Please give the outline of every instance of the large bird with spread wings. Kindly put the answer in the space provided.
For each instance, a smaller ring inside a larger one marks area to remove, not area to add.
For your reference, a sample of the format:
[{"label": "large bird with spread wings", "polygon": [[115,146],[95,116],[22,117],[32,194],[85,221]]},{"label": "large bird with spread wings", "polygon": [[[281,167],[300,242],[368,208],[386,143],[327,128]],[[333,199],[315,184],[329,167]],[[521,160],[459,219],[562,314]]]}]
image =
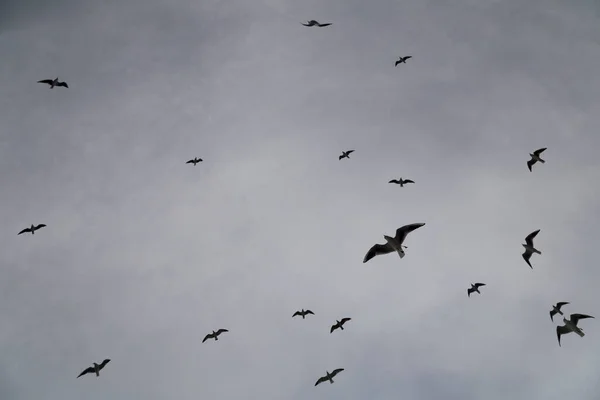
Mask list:
[{"label": "large bird with spread wings", "polygon": [[583,314],[570,314],[570,320],[563,318],[565,325],[561,326],[557,326],[556,330],[559,346],[562,346],[560,341],[561,335],[567,334],[571,332],[575,332],[577,334],[581,337],[584,337],[585,335],[582,329],[577,326],[579,320],[589,318],[595,318],[595,317]]},{"label": "large bird with spread wings", "polygon": [[33,235],[35,231],[47,226],[44,224],[40,224],[36,226],[32,224],[31,227],[23,229],[23,230],[18,233],[18,235],[29,232]]},{"label": "large bird with spread wings", "polygon": [[68,88],[68,84],[66,82],[62,82],[58,80],[58,77],[54,79],[47,79],[38,81],[38,83],[42,83],[47,84],[49,85],[50,89],[53,89],[55,87],[63,87]]},{"label": "large bird with spread wings", "polygon": [[396,230],[396,235],[394,238],[384,235],[384,237],[387,242],[386,244],[376,244],[372,246],[363,259],[363,263],[365,263],[376,256],[390,253],[395,251],[399,254],[400,258],[403,258],[405,254],[402,247],[407,248],[403,243],[409,233],[425,225],[425,223],[415,223],[407,225],[401,227]]},{"label": "large bird with spread wings", "polygon": [[543,164],[545,161],[540,157],[541,153],[545,151],[548,148],[542,148],[537,150],[532,153],[530,153],[531,159],[527,162],[528,168],[531,172],[532,171],[532,167],[535,163],[539,162]]},{"label": "large bird with spread wings", "polygon": [[296,311],[293,315],[292,317],[298,316],[302,316],[302,319],[305,319],[305,316],[309,314],[314,315],[314,313],[310,310],[306,310],[302,309],[301,311]]},{"label": "large bird with spread wings", "polygon": [[225,332],[230,332],[226,329],[218,329],[220,330],[216,331],[213,330],[211,334],[207,334],[204,338],[202,342],[203,343],[207,340],[212,338],[213,339],[216,341],[218,340],[218,336]]},{"label": "large bird with spread wings", "polygon": [[325,376],[319,378],[315,384],[315,386],[319,385],[320,383],[328,381],[332,384],[334,383],[333,379],[336,375],[344,370],[343,368],[340,368],[333,370],[330,374],[327,370]]},{"label": "large bird with spread wings", "polygon": [[78,375],[77,378],[78,378],[89,373],[95,373],[98,378],[99,376],[99,372],[112,360],[108,359],[105,359],[101,364],[93,363],[93,366],[87,368]]},{"label": "large bird with spread wings", "polygon": [[333,24],[331,23],[319,23],[319,22],[315,20],[311,20],[306,23],[302,23],[302,25],[309,27],[317,26],[318,27],[325,27]]},{"label": "large bird with spread wings", "polygon": [[533,240],[537,235],[540,231],[540,229],[537,230],[529,234],[525,239],[526,243],[521,245],[525,248],[525,252],[522,255],[523,258],[530,267],[532,270],[533,268],[529,260],[534,253],[540,254],[541,255],[542,253],[534,247]]}]

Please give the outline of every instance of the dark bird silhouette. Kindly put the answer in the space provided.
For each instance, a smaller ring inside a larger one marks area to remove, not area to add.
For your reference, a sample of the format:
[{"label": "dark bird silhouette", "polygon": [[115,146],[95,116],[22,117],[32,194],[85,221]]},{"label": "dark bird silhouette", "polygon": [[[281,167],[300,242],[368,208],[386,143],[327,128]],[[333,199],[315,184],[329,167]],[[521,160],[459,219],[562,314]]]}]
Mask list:
[{"label": "dark bird silhouette", "polygon": [[384,235],[384,237],[387,242],[386,244],[376,244],[372,246],[363,259],[363,263],[365,263],[376,256],[390,253],[395,251],[399,254],[400,258],[403,258],[405,254],[401,247],[408,248],[402,244],[409,233],[425,225],[425,223],[415,223],[407,225],[401,227],[396,230],[396,235],[394,238]]},{"label": "dark bird silhouette", "polygon": [[66,82],[59,82],[58,77],[54,79],[47,79],[38,81],[38,83],[42,83],[47,84],[51,87],[49,88],[52,89],[56,86],[57,87],[63,87],[68,88],[68,86]]},{"label": "dark bird silhouette", "polygon": [[333,24],[331,23],[326,23],[322,24],[315,20],[311,20],[306,23],[302,23],[302,25],[309,27],[317,26],[318,27],[325,27]]},{"label": "dark bird silhouette", "polygon": [[93,366],[87,368],[78,375],[77,378],[89,373],[95,373],[98,378],[99,376],[99,372],[112,360],[108,359],[105,359],[101,364],[93,363]]},{"label": "dark bird silhouette", "polygon": [[530,173],[532,170],[532,166],[537,162],[545,163],[545,160],[541,159],[540,154],[548,148],[541,148],[529,154],[531,158],[527,163]]},{"label": "dark bird silhouette", "polygon": [[411,56],[407,56],[403,57],[401,56],[398,58],[400,59],[395,62],[395,66],[396,68],[398,64],[402,63],[406,63],[406,59],[407,60],[413,57]]},{"label": "dark bird silhouette", "polygon": [[348,151],[344,151],[343,150],[342,155],[339,156],[339,160],[342,160],[344,158],[348,158],[348,159],[350,158],[349,155],[356,150],[350,150]]},{"label": "dark bird silhouette", "polygon": [[332,384],[334,383],[333,379],[336,375],[344,370],[343,368],[339,368],[334,370],[330,373],[326,370],[326,375],[318,379],[314,386],[316,386],[321,383],[327,381],[329,381],[331,385]]},{"label": "dark bird silhouette", "polygon": [[552,306],[554,308],[549,312],[550,314],[551,319],[553,322],[553,316],[558,313],[558,314],[563,315],[562,310],[561,312],[561,307],[565,305],[570,304],[569,302],[558,302],[557,304]]},{"label": "dark bird silhouette", "polygon": [[402,187],[405,185],[403,184],[412,183],[416,183],[412,180],[408,179],[404,180],[401,178],[398,180],[394,179],[389,181],[388,183],[393,183],[398,184]]},{"label": "dark bird silhouette", "polygon": [[190,160],[185,163],[188,164],[194,164],[192,165],[196,166],[196,164],[203,161],[201,158],[197,158],[197,157],[195,158]]},{"label": "dark bird silhouette", "polygon": [[305,316],[309,314],[314,315],[314,313],[310,310],[306,310],[302,309],[302,311],[296,311],[293,315],[293,317],[298,316],[302,316],[303,319],[305,319]]},{"label": "dark bird silhouette", "polygon": [[479,287],[487,285],[483,283],[474,283],[476,284],[471,284],[471,289],[470,287],[467,291],[468,295],[469,298],[471,293],[476,292],[480,294],[481,294],[479,291]]},{"label": "dark bird silhouette", "polygon": [[531,259],[532,254],[536,253],[541,255],[542,253],[534,247],[533,242],[533,240],[537,235],[540,231],[539,229],[530,234],[525,238],[526,244],[522,244],[524,248],[525,246],[525,251],[522,255],[523,258],[527,263],[532,270],[533,268],[529,260]]},{"label": "dark bird silhouette", "polygon": [[219,330],[215,332],[214,329],[211,334],[207,334],[203,340],[202,343],[203,343],[207,340],[212,338],[216,341],[218,340],[218,336],[223,333],[226,332],[230,332],[226,329],[219,329]]},{"label": "dark bird silhouette", "polygon": [[556,330],[559,346],[562,346],[560,341],[561,335],[567,334],[571,332],[575,332],[577,334],[581,337],[584,337],[585,335],[582,329],[577,326],[580,319],[595,318],[595,317],[583,314],[570,314],[570,320],[563,318],[565,325],[561,326],[557,326]]},{"label": "dark bird silhouette", "polygon": [[29,232],[33,233],[31,234],[33,235],[35,231],[47,226],[44,224],[40,224],[36,226],[35,227],[32,223],[31,227],[23,229],[23,230],[18,233],[18,235]]},{"label": "dark bird silhouette", "polygon": [[344,330],[343,326],[346,322],[351,320],[351,318],[343,318],[340,320],[336,320],[336,324],[332,325],[330,331],[330,333],[339,328],[339,329]]}]

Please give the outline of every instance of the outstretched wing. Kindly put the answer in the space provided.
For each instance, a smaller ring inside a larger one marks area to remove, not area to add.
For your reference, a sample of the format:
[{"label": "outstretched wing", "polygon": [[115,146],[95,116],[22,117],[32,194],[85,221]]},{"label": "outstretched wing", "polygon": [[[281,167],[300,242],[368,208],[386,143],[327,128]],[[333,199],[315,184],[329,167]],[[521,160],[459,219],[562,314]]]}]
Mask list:
[{"label": "outstretched wing", "polygon": [[425,225],[425,223],[412,223],[414,224],[409,224],[401,227],[396,230],[396,235],[395,239],[401,244],[402,244],[408,234],[416,229],[421,227]]},{"label": "outstretched wing", "polygon": [[94,368],[92,367],[88,367],[88,368],[81,372],[77,377],[78,378],[88,373],[92,373],[95,372]]},{"label": "outstretched wing", "polygon": [[349,318],[345,317],[347,318],[342,318],[340,321],[341,324],[345,324],[344,323],[351,320],[351,318]]},{"label": "outstretched wing", "polygon": [[525,239],[527,245],[532,246],[533,246],[533,240],[537,235],[540,231],[540,229],[537,230],[529,234]]},{"label": "outstretched wing", "polygon": [[24,229],[17,234],[19,235],[23,233],[30,232],[31,232],[31,229],[30,228],[26,228]]},{"label": "outstretched wing", "polygon": [[532,252],[526,251],[522,254],[522,256],[523,258],[530,267],[532,270],[533,268],[529,260],[531,258]]},{"label": "outstretched wing", "polygon": [[36,230],[40,229],[44,227],[46,227],[46,225],[44,224],[40,224],[34,227],[35,231]]},{"label": "outstretched wing", "polygon": [[573,324],[577,325],[579,320],[582,319],[591,318],[595,318],[595,317],[583,314],[571,314],[570,317],[571,322],[573,322]]},{"label": "outstretched wing", "polygon": [[111,360],[110,359],[106,359],[99,365],[99,369],[101,369],[105,367]]},{"label": "outstretched wing", "polygon": [[207,334],[203,340],[202,343],[203,343],[207,340],[214,337],[213,336],[212,334]]},{"label": "outstretched wing", "polygon": [[333,324],[335,325],[332,325],[330,329],[330,333],[331,333],[336,329],[338,328],[337,324]]},{"label": "outstretched wing", "polygon": [[43,83],[51,85],[53,81],[52,79],[44,79],[46,80],[41,80],[37,82],[39,83]]},{"label": "outstretched wing", "polygon": [[548,148],[542,148],[537,150],[533,153],[537,156],[541,156],[539,155],[547,149]]},{"label": "outstretched wing", "polygon": [[393,252],[394,250],[392,247],[387,244],[374,244],[376,245],[372,246],[365,256],[363,260],[363,263],[365,263],[371,259],[376,256],[381,255],[387,254]]},{"label": "outstretched wing", "polygon": [[324,376],[324,377],[319,378],[315,384],[315,386],[316,386],[321,383],[328,380],[327,377]]},{"label": "outstretched wing", "polygon": [[467,289],[468,298],[469,296],[470,298],[470,294],[475,291],[473,288],[471,288]]},{"label": "outstretched wing", "polygon": [[394,179],[392,180],[391,180],[387,183],[392,183],[399,184],[400,182],[398,180]]},{"label": "outstretched wing", "polygon": [[396,68],[398,64],[402,62],[399,60],[395,62],[395,66]]},{"label": "outstretched wing", "polygon": [[226,329],[219,329],[216,333],[217,335],[221,335],[219,334],[226,332],[230,332]]},{"label": "outstretched wing", "polygon": [[411,56],[405,56],[404,59],[405,61],[413,57]]},{"label": "outstretched wing", "polygon": [[556,305],[557,308],[559,309],[563,306],[571,303],[567,302],[558,302]]},{"label": "outstretched wing", "polygon": [[296,315],[302,316],[302,313],[300,311],[296,311],[293,315],[292,317],[298,316]]},{"label": "outstretched wing", "polygon": [[323,24],[319,24],[319,27],[325,27],[333,24],[331,23],[325,23]]},{"label": "outstretched wing", "polygon": [[186,162],[186,164],[189,163],[193,163],[196,161],[194,160],[190,160]]},{"label": "outstretched wing", "polygon": [[553,320],[553,316],[558,312],[556,311],[554,309],[549,312],[551,319],[552,322]]},{"label": "outstretched wing", "polygon": [[57,86],[61,86],[67,88],[68,88],[68,84],[65,82],[60,82],[55,85]]},{"label": "outstretched wing", "polygon": [[332,376],[330,377],[333,377],[344,370],[343,368],[340,368],[333,370],[330,375]]},{"label": "outstretched wing", "polygon": [[408,179],[403,181],[405,182],[403,183],[416,183],[412,180]]},{"label": "outstretched wing", "polygon": [[527,162],[528,169],[529,169],[531,173],[532,171],[532,167],[536,162],[537,161],[532,159]]},{"label": "outstretched wing", "polygon": [[354,152],[356,150],[348,150],[346,153],[349,155],[350,154]]},{"label": "outstretched wing", "polygon": [[305,314],[310,314],[314,315],[314,313],[310,310],[305,310]]},{"label": "outstretched wing", "polygon": [[561,346],[560,339],[561,335],[563,334],[567,334],[571,332],[572,331],[568,328],[566,326],[557,326],[556,330],[559,346]]},{"label": "outstretched wing", "polygon": [[478,288],[482,286],[484,286],[487,284],[483,283],[476,283],[474,284],[476,288]]}]

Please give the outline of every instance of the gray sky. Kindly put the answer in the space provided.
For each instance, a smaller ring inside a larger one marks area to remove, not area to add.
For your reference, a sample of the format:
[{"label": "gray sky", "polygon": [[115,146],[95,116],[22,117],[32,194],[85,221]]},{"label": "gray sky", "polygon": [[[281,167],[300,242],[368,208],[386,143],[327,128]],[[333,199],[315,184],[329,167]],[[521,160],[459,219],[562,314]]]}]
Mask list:
[{"label": "gray sky", "polygon": [[[600,327],[597,320],[581,321],[587,336],[566,335],[560,349],[548,311],[556,301],[571,301],[564,311],[599,315],[597,254],[600,165],[598,157],[600,5],[599,1],[517,0],[394,1],[190,0],[140,0],[93,2],[25,0],[0,2],[0,114],[1,256],[0,303],[0,396],[1,400],[258,399],[330,399],[507,400],[597,399],[600,392]],[[361,263],[366,250],[402,225],[417,222],[428,224],[409,235],[404,259],[392,254]],[[541,228],[535,244],[544,254],[532,257],[533,271],[520,258],[525,235]],[[75,378],[87,365],[112,358],[100,377]],[[527,171],[528,152],[544,146],[546,163]],[[332,385],[313,386],[317,378],[338,367],[345,368]],[[58,76],[71,87],[50,90],[35,81]],[[221,327],[231,330],[217,342],[200,343],[205,334]],[[15,234],[32,223],[49,225],[34,236]],[[345,330],[329,334],[329,326],[342,317],[352,317]],[[466,297],[470,282],[487,282],[480,296]],[[301,27],[308,18],[334,24],[324,29]],[[401,176],[417,182],[404,188],[386,183]],[[316,313],[304,321],[290,316],[303,307]],[[399,55],[414,55],[405,65],[393,68]],[[339,153],[356,148],[350,160],[337,161]],[[184,163],[197,155],[205,160],[195,167]]]}]

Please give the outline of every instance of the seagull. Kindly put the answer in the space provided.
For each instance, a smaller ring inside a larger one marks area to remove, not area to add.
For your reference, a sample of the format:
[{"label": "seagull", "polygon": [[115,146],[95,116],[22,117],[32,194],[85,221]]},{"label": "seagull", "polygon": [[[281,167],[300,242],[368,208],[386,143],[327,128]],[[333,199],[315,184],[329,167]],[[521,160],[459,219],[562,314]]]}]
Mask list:
[{"label": "seagull", "polygon": [[571,303],[567,302],[558,302],[557,304],[552,306],[553,308],[554,309],[549,312],[550,314],[551,319],[553,322],[553,316],[558,313],[558,314],[563,315],[562,311],[560,310],[562,306],[569,304]]},{"label": "seagull", "polygon": [[532,254],[536,253],[541,255],[542,254],[539,250],[535,249],[533,244],[533,240],[540,231],[539,229],[535,231],[530,234],[525,238],[526,244],[523,244],[524,248],[525,246],[525,251],[522,255],[523,258],[532,269],[534,269],[533,268],[529,260],[531,258]]},{"label": "seagull", "polygon": [[325,27],[333,24],[331,23],[326,23],[322,24],[315,20],[311,20],[306,23],[302,23],[302,25],[309,27],[315,26],[320,27]]},{"label": "seagull", "polygon": [[343,318],[340,320],[336,320],[336,324],[332,325],[330,331],[330,333],[339,328],[339,329],[344,330],[343,326],[346,322],[351,320],[351,318],[349,318],[345,317],[347,318]]},{"label": "seagull", "polygon": [[343,159],[344,158],[350,158],[349,155],[356,150],[350,150],[348,151],[344,151],[343,150],[342,155],[339,156],[339,160]]},{"label": "seagull", "polygon": [[292,317],[298,316],[296,315],[302,316],[303,319],[305,319],[305,316],[308,314],[314,315],[314,313],[310,310],[306,310],[302,309],[302,311],[296,311],[293,315]]},{"label": "seagull", "polygon": [[44,83],[50,85],[50,89],[53,89],[55,86],[68,88],[68,86],[66,82],[59,82],[58,77],[54,79],[50,79],[42,80],[38,81],[38,83]]},{"label": "seagull", "polygon": [[81,374],[76,377],[78,378],[86,374],[91,373],[95,373],[98,378],[99,376],[99,372],[105,367],[107,363],[111,361],[110,359],[105,359],[101,364],[93,363],[93,366],[89,367],[80,373]]},{"label": "seagull", "polygon": [[401,63],[406,63],[406,59],[407,60],[409,59],[413,57],[411,56],[407,56],[403,57],[401,56],[398,58],[400,59],[395,62],[395,66],[396,66]]},{"label": "seagull", "polygon": [[211,334],[207,334],[203,340],[202,343],[204,343],[207,339],[214,338],[216,342],[217,341],[219,335],[225,332],[230,332],[226,329],[219,329],[219,330],[215,332],[213,329],[213,332]]},{"label": "seagull", "polygon": [[339,368],[334,370],[330,373],[326,370],[326,375],[318,379],[314,386],[316,386],[321,383],[327,381],[329,381],[331,385],[332,384],[334,383],[333,379],[336,375],[344,370],[343,368]]},{"label": "seagull", "polygon": [[577,326],[577,324],[580,319],[591,318],[595,318],[595,317],[583,314],[570,314],[570,320],[563,318],[565,325],[561,326],[557,326],[556,330],[559,346],[561,346],[560,339],[561,335],[566,334],[573,332],[577,333],[580,337],[584,337],[585,335],[582,329]]},{"label": "seagull", "polygon": [[31,232],[32,236],[33,235],[35,231],[47,226],[44,224],[40,224],[36,226],[35,227],[32,223],[31,227],[23,229],[23,230],[18,233],[18,235],[28,232]]},{"label": "seagull", "polygon": [[401,178],[398,180],[394,179],[389,181],[388,183],[393,183],[398,184],[402,187],[405,185],[403,184],[412,183],[416,183],[412,180],[408,179],[404,180]]},{"label": "seagull", "polygon": [[474,283],[476,284],[471,284],[471,289],[470,287],[467,291],[468,295],[469,298],[471,293],[476,292],[480,294],[481,294],[479,291],[479,287],[487,285],[483,283]]},{"label": "seagull", "polygon": [[547,149],[548,148],[541,148],[529,154],[531,156],[531,160],[528,161],[527,164],[530,171],[532,171],[532,166],[537,162],[545,163],[545,160],[541,159],[540,157],[541,153]]},{"label": "seagull", "polygon": [[390,253],[395,251],[399,254],[400,258],[403,258],[405,254],[401,247],[408,248],[402,244],[410,232],[425,225],[425,223],[414,223],[412,224],[406,225],[396,230],[396,235],[394,238],[384,235],[384,237],[387,242],[386,244],[376,244],[368,251],[363,260],[363,264],[376,256]]},{"label": "seagull", "polygon": [[195,158],[186,162],[186,164],[190,163],[195,165],[193,166],[196,166],[196,164],[203,161],[201,158],[195,157]]}]

